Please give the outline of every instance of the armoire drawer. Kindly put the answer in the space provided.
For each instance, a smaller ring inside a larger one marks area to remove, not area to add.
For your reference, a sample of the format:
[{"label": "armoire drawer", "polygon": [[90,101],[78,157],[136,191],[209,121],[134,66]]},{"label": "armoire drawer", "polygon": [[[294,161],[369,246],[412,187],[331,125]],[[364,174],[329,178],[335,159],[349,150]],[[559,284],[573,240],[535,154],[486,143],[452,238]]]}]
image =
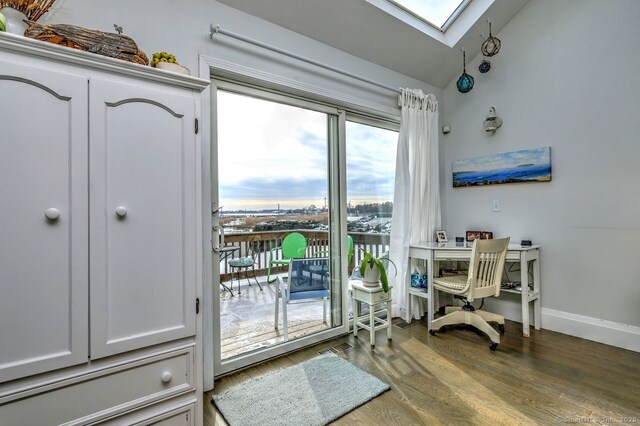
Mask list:
[{"label": "armoire drawer", "polygon": [[27,426],[69,424],[84,424],[94,422],[106,417],[122,412],[194,389],[193,368],[193,348],[176,351],[78,377],[61,383],[59,387],[13,402],[0,406],[0,426]]}]

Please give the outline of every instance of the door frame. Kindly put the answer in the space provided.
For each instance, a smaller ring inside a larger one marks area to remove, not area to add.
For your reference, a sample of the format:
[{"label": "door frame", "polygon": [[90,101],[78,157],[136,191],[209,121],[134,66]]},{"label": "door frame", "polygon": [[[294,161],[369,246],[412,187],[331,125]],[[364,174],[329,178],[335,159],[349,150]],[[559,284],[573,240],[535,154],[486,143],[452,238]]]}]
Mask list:
[{"label": "door frame", "polygon": [[[347,113],[357,113],[359,117],[372,117],[377,122],[399,123],[400,113],[398,108],[376,102],[364,95],[366,88],[361,91],[362,95],[355,95],[329,87],[334,87],[335,76],[318,68],[316,72],[324,76],[322,85],[308,83],[314,80],[312,72],[306,69],[297,69],[297,79],[268,72],[262,67],[237,63],[204,54],[199,54],[199,77],[211,81],[212,75],[259,85],[263,89],[271,89],[286,93],[292,97],[296,96],[323,104],[346,109]],[[212,166],[217,160],[212,150],[216,116],[215,111],[212,107],[212,96],[217,88],[211,86],[202,93],[202,123],[200,127],[202,134],[202,232],[209,232],[208,238],[203,238],[202,334],[201,340],[204,363],[204,391],[212,390],[214,385],[214,376],[222,374],[214,369],[214,315],[212,303],[214,299],[212,282],[214,274],[219,276],[219,263],[213,262],[212,249],[213,238],[212,231],[212,210],[218,209],[219,205],[212,205],[212,199],[217,199],[217,193],[212,195]],[[347,206],[346,181],[346,156],[345,113],[338,122],[340,166],[340,206]],[[343,327],[348,327],[347,260],[343,255],[342,267],[343,285]],[[341,214],[340,228],[343,236],[347,234],[346,208]],[[296,342],[306,345],[305,338],[301,338],[287,349],[297,350]],[[346,238],[341,238],[341,252],[346,254]],[[266,56],[278,61],[278,55],[266,52]]]}]

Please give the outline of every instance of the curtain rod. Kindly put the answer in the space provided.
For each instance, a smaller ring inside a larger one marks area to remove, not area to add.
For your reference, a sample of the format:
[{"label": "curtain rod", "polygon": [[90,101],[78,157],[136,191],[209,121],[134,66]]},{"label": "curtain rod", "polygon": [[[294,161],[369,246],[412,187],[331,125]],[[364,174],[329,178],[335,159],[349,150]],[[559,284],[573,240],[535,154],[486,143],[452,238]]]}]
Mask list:
[{"label": "curtain rod", "polygon": [[342,70],[306,57],[301,56],[284,50],[241,35],[221,28],[220,26],[211,24],[210,29],[210,37],[213,41],[215,34],[221,34],[275,52],[325,69],[334,72],[344,75],[357,80],[365,82],[378,87],[398,93],[400,93],[399,88],[395,88],[366,78],[347,71]]}]

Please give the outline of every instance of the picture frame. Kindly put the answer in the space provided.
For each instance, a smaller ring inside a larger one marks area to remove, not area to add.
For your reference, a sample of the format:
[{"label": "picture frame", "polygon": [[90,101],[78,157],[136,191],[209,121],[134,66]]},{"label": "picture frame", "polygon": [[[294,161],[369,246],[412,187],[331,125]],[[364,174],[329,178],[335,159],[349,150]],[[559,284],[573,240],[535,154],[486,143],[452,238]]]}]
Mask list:
[{"label": "picture frame", "polygon": [[493,232],[487,231],[482,231],[481,234],[481,239],[484,240],[488,240],[493,239]]},{"label": "picture frame", "polygon": [[466,241],[468,242],[472,242],[477,239],[481,239],[482,233],[482,231],[466,231]]},{"label": "picture frame", "polygon": [[436,230],[436,241],[439,243],[443,243],[448,242],[448,237],[447,239],[446,231],[442,230]]}]

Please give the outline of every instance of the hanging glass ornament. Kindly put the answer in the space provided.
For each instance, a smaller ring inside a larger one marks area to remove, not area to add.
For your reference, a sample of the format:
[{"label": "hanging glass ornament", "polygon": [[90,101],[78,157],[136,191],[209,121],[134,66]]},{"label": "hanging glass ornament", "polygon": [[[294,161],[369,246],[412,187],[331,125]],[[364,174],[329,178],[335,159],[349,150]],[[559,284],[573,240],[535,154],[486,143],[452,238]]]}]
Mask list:
[{"label": "hanging glass ornament", "polygon": [[466,73],[466,54],[463,48],[463,73],[456,82],[459,92],[463,93],[467,93],[473,89],[474,83],[474,78],[470,75]]},{"label": "hanging glass ornament", "polygon": [[491,62],[485,59],[479,64],[478,69],[480,73],[487,73],[491,68]]},{"label": "hanging glass ornament", "polygon": [[490,32],[489,37],[483,42],[481,46],[481,50],[484,56],[491,57],[495,55],[499,52],[501,45],[501,40],[496,37],[492,36],[491,27],[491,22],[489,22],[489,26]]}]

